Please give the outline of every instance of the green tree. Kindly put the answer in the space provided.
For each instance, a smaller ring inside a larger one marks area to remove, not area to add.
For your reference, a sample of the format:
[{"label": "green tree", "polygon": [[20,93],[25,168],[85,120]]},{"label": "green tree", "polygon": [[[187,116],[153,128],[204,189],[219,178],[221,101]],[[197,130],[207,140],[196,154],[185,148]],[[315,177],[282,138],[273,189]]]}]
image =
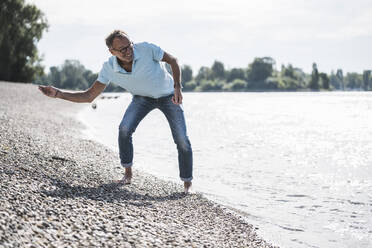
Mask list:
[{"label": "green tree", "polygon": [[245,73],[246,74],[244,69],[240,68],[234,68],[229,71],[225,73],[228,75],[226,76],[227,82],[231,82],[235,80],[235,79],[239,79],[244,80],[246,79]]},{"label": "green tree", "polygon": [[225,73],[224,64],[222,62],[216,61],[215,61],[212,66],[211,68],[212,70],[212,75],[213,79],[218,79],[222,80],[225,79]]},{"label": "green tree", "polygon": [[52,66],[54,67],[50,67],[50,71],[46,78],[45,79],[47,80],[43,81],[48,84],[52,84],[51,83],[57,87],[63,87],[62,81],[63,82],[65,80],[63,76],[58,68],[59,67]]},{"label": "green tree", "polygon": [[182,66],[181,71],[181,81],[183,85],[187,82],[191,81],[192,80],[192,76],[193,72],[191,67],[187,65],[183,65],[185,66]]},{"label": "green tree", "polygon": [[297,78],[297,82],[299,86],[299,88],[306,88],[307,86],[307,75],[302,69],[298,68],[294,68],[295,74]]},{"label": "green tree", "polygon": [[333,70],[332,69],[330,76],[329,75],[330,83],[330,87],[335,89],[339,90],[341,87],[339,83],[339,81],[335,74]]},{"label": "green tree", "polygon": [[262,58],[255,58],[253,62],[248,66],[248,75],[249,87],[253,88],[257,88],[261,89],[265,88],[265,86],[264,82],[268,77],[272,76],[273,70],[276,61],[269,57],[264,57]]},{"label": "green tree", "polygon": [[41,39],[43,31],[47,29],[48,25],[43,13],[33,4],[26,4],[24,0],[2,0],[0,3],[0,54],[0,80],[24,82],[30,82],[37,76],[41,76],[43,73],[43,67],[40,65],[41,59],[38,54],[36,43]]},{"label": "green tree", "polygon": [[199,69],[197,76],[196,75],[195,79],[198,85],[202,80],[211,80],[213,78],[212,75],[212,70],[210,68],[203,66]]},{"label": "green tree", "polygon": [[282,65],[281,68],[279,75],[277,87],[280,89],[285,90],[289,90],[291,91],[307,87],[306,82],[306,75],[301,69],[293,67],[290,63],[288,66]]},{"label": "green tree", "polygon": [[293,67],[290,63],[287,67],[283,65],[282,64],[281,71],[281,76],[288,77],[293,78],[291,79],[296,79],[295,74],[295,72]]},{"label": "green tree", "polygon": [[329,85],[330,80],[327,74],[325,73],[320,73],[319,76],[321,80],[322,84],[322,88],[328,90],[330,89],[330,83]]},{"label": "green tree", "polygon": [[345,86],[344,81],[343,73],[342,69],[338,69],[336,73],[336,78],[340,86],[341,91],[342,90],[345,90]]},{"label": "green tree", "polygon": [[320,86],[319,88],[319,75],[317,67],[317,64],[315,63],[313,63],[313,68],[311,76],[310,85],[309,83],[309,88],[312,90],[319,90]]},{"label": "green tree", "polygon": [[84,89],[88,88],[89,84],[90,84],[84,76],[85,68],[79,61],[75,60],[66,60],[62,66],[60,73],[61,73],[64,78],[62,82],[62,87],[66,89]]},{"label": "green tree", "polygon": [[355,73],[347,73],[346,77],[345,78],[345,84],[348,89],[355,90],[361,90],[363,87],[363,78],[361,74]]},{"label": "green tree", "polygon": [[365,70],[363,73],[363,88],[365,91],[369,90],[370,83],[371,79],[370,81],[371,75],[371,71],[369,70]]},{"label": "green tree", "polygon": [[283,90],[292,91],[296,90],[300,87],[296,79],[292,77],[286,76],[281,76],[277,82],[271,78],[271,77],[266,80],[272,82],[272,84],[277,84],[277,88]]}]

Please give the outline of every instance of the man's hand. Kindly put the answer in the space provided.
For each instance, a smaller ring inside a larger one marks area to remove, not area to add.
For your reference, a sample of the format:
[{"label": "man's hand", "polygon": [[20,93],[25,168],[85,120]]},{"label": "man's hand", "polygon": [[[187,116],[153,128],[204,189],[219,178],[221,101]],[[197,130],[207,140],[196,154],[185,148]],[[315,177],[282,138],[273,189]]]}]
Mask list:
[{"label": "man's hand", "polygon": [[182,104],[183,97],[182,96],[181,89],[179,88],[175,88],[174,95],[172,98],[172,102],[175,104],[179,105]]},{"label": "man's hand", "polygon": [[39,89],[44,95],[54,98],[56,98],[57,94],[59,90],[57,88],[50,86],[43,86],[39,85]]}]

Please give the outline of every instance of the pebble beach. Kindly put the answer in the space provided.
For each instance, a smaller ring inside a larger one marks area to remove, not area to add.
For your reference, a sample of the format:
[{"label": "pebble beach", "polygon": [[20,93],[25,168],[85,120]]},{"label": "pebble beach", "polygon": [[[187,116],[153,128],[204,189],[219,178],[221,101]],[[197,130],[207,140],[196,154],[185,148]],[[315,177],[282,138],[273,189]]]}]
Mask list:
[{"label": "pebble beach", "polygon": [[254,227],[247,222],[246,218],[234,211],[211,201],[198,193],[184,194],[182,181],[178,184],[161,180],[149,174],[134,169],[132,185],[119,185],[112,181],[123,177],[124,170],[120,165],[118,155],[103,145],[87,139],[82,135],[83,125],[75,119],[77,112],[90,104],[79,104],[46,97],[38,90],[36,85],[17,83],[0,82],[0,247],[263,247],[275,247],[257,236]]}]

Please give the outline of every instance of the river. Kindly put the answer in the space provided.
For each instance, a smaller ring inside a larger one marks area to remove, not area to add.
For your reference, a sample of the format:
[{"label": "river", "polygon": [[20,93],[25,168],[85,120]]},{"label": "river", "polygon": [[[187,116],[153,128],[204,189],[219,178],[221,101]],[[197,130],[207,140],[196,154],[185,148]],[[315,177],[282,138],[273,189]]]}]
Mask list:
[{"label": "river", "polygon": [[[194,190],[217,202],[240,211],[251,224],[258,228],[257,233],[266,240],[282,247],[372,247],[372,92],[294,92],[292,93],[184,93],[184,106],[188,131],[194,154]],[[133,136],[134,148],[134,169],[142,170],[164,179],[179,182],[176,146],[173,142],[167,121],[159,110],[154,110],[140,124]],[[97,109],[87,107],[79,114],[79,118],[87,127],[85,135],[117,151],[118,126],[131,97],[129,93],[103,94],[104,98],[96,101]]]}]

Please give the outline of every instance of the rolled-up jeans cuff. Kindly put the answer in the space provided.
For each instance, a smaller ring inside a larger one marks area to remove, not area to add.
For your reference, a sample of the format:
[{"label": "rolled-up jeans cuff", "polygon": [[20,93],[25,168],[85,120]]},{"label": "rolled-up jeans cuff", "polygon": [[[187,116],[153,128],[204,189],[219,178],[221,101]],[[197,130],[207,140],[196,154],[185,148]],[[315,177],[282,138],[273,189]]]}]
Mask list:
[{"label": "rolled-up jeans cuff", "polygon": [[132,162],[130,163],[121,163],[121,164],[124,168],[128,168],[132,167],[133,163]]},{"label": "rolled-up jeans cuff", "polygon": [[191,182],[193,178],[194,177],[190,177],[188,178],[181,178],[182,181],[187,182]]}]

